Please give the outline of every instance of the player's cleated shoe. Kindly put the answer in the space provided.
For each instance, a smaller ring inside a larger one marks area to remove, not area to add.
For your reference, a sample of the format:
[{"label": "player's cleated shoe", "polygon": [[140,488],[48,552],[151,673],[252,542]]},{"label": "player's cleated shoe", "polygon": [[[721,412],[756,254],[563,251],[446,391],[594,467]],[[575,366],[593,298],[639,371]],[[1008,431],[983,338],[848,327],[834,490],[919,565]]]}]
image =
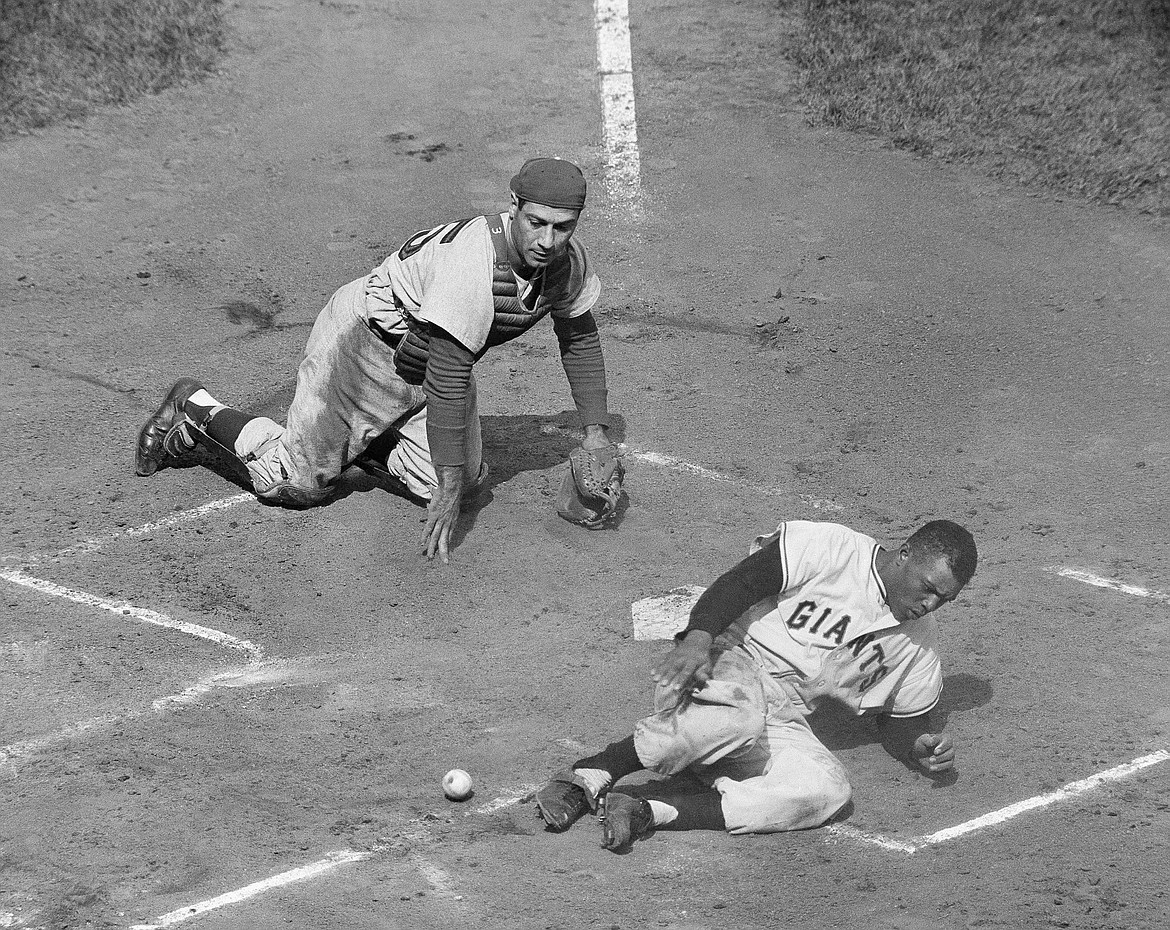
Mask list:
[{"label": "player's cleated shoe", "polygon": [[176,458],[195,449],[196,441],[184,427],[185,422],[184,403],[203,386],[193,378],[182,378],[175,382],[154,414],[148,419],[139,432],[135,453],[135,470],[140,477],[154,474],[168,457]]},{"label": "player's cleated shoe", "polygon": [[587,813],[594,809],[595,805],[588,792],[577,780],[573,772],[567,771],[556,775],[543,787],[537,792],[535,798],[539,815],[545,822],[549,830],[560,832],[565,830]]},{"label": "player's cleated shoe", "polygon": [[623,851],[635,841],[644,837],[650,833],[654,825],[653,813],[648,801],[641,797],[611,791],[602,799],[599,817],[602,829],[602,847],[617,852]]}]

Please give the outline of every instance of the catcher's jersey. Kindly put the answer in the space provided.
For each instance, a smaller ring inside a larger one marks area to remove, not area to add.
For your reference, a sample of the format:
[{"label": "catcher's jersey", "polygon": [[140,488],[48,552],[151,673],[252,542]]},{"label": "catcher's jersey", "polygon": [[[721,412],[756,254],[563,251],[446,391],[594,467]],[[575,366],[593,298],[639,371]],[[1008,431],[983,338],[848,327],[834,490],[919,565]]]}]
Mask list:
[{"label": "catcher's jersey", "polygon": [[[366,313],[384,332],[404,332],[403,312],[443,329],[474,354],[485,346],[493,319],[492,271],[496,256],[485,216],[480,216],[418,232],[370,274],[366,283]],[[553,317],[574,317],[591,310],[600,296],[601,286],[583,245],[574,238],[569,240],[570,271],[542,289],[533,310],[550,305]],[[519,297],[523,300],[532,287],[541,287],[540,270],[531,281],[516,275]],[[501,214],[506,235],[510,227],[509,215]]]},{"label": "catcher's jersey", "polygon": [[755,539],[751,552],[778,540],[784,574],[779,595],[761,600],[741,616],[726,634],[732,642],[740,641],[766,671],[776,678],[802,711],[809,713],[827,695],[850,707],[857,714],[876,710],[896,716],[913,716],[930,710],[941,696],[942,678],[934,620],[928,616],[900,624],[886,606],[884,586],[875,567],[879,545],[871,538],[839,524],[800,521],[783,522],[774,533]]}]

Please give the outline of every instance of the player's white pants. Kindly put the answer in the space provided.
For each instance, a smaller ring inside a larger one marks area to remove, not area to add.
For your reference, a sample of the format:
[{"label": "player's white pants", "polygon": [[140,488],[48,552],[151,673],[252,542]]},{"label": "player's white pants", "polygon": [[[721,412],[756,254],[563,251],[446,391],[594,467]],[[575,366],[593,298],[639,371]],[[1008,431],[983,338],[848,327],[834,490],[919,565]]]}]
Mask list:
[{"label": "player's white pants", "polygon": [[[421,387],[405,383],[394,369],[392,350],[368,329],[365,312],[365,277],[338,288],[317,318],[307,343],[286,425],[261,417],[247,422],[237,439],[234,451],[248,469],[257,496],[302,505],[324,502],[341,472],[379,436],[391,430],[399,440],[383,464],[415,496],[429,501],[438,484],[427,441],[425,396]],[[465,484],[469,486],[480,477],[482,442],[474,377],[468,391],[465,442]]]},{"label": "player's white pants", "polygon": [[845,770],[833,754],[816,738],[804,717],[781,688],[738,646],[720,653],[708,683],[680,704],[677,693],[658,688],[655,697],[656,713],[640,721],[635,728],[635,747],[645,767],[662,775],[674,775],[686,769],[721,793],[725,822],[730,833],[764,833],[821,826],[847,803],[852,793]]}]

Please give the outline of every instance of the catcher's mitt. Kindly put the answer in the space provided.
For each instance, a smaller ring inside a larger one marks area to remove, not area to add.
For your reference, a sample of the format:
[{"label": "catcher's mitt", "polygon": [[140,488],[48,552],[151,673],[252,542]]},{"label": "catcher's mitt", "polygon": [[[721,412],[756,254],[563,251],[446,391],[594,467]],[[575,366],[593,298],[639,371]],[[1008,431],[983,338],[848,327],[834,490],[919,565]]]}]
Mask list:
[{"label": "catcher's mitt", "polygon": [[569,466],[564,477],[557,502],[558,513],[567,520],[590,529],[601,529],[615,516],[622,491],[624,469],[616,445],[612,445],[600,450],[573,449],[569,457]]}]

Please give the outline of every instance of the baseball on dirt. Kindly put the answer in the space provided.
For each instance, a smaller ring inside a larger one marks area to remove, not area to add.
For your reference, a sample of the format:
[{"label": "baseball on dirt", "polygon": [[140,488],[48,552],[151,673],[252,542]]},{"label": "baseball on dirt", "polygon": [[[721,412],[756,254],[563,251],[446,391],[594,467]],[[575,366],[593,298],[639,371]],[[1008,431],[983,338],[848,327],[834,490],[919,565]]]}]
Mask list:
[{"label": "baseball on dirt", "polygon": [[471,776],[465,771],[461,769],[452,769],[445,774],[442,780],[442,788],[446,798],[457,801],[463,801],[470,797],[473,792],[473,784]]}]

